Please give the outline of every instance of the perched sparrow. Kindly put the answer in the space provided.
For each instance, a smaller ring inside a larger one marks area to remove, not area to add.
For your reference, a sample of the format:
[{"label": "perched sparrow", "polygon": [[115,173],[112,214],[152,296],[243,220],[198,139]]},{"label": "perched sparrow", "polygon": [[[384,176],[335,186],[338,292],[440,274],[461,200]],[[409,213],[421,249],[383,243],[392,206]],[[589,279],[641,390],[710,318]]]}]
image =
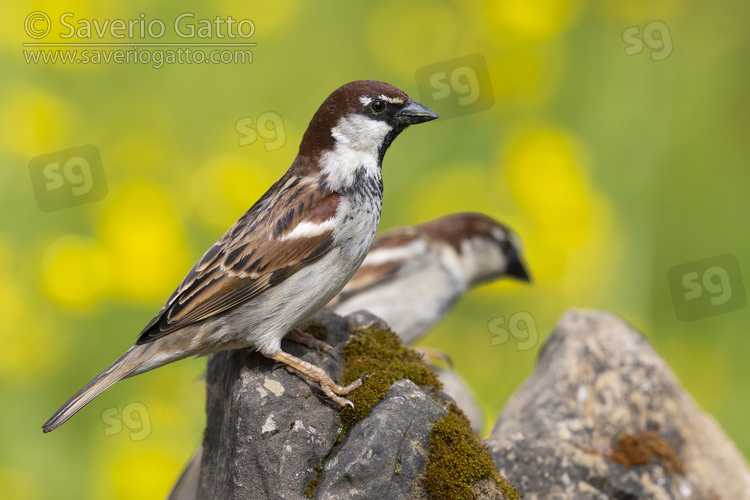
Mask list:
[{"label": "perched sparrow", "polygon": [[306,320],[335,296],[350,279],[366,255],[373,241],[380,216],[382,197],[381,163],[388,146],[408,126],[438,118],[436,114],[394,86],[378,81],[356,81],[340,87],[325,100],[313,117],[303,137],[298,154],[288,171],[203,256],[187,275],[161,310],[142,331],[134,346],[69,400],[42,426],[45,433],[55,429],[113,383],[187,357],[207,355],[222,350],[253,347],[269,358],[285,363],[306,378],[318,383],[327,396],[341,405],[352,404],[342,396],[362,385],[360,380],[346,387],[336,385],[324,371],[281,350],[280,341],[290,330]]},{"label": "perched sparrow", "polygon": [[480,283],[507,276],[529,281],[529,275],[521,260],[519,240],[508,228],[484,215],[472,213],[460,213],[443,217],[418,226],[394,229],[378,237],[358,271],[340,293],[328,304],[337,314],[346,315],[363,308],[380,317],[407,343],[412,343],[435,325],[465,292]]}]

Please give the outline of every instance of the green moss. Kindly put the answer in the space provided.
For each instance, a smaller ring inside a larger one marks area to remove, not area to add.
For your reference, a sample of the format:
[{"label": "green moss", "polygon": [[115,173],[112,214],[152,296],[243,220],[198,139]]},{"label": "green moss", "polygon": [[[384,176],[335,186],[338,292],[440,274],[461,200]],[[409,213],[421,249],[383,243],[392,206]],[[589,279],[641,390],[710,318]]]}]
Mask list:
[{"label": "green moss", "polygon": [[346,408],[340,412],[345,431],[367,415],[372,408],[386,395],[391,385],[399,379],[410,379],[417,385],[434,390],[440,390],[442,386],[434,372],[422,361],[421,355],[405,347],[397,335],[390,331],[373,328],[365,328],[354,331],[343,350],[345,364],[340,383],[345,386],[364,375],[368,376],[361,387],[346,396],[354,403],[354,408]]},{"label": "green moss", "polygon": [[[421,355],[405,347],[395,333],[374,328],[363,328],[354,332],[343,349],[345,364],[340,383],[345,386],[362,376],[367,375],[362,387],[347,395],[356,407],[343,409],[340,415],[345,428],[340,438],[358,421],[365,417],[369,412],[387,393],[393,383],[400,379],[409,379],[419,386],[436,391],[442,390],[442,385],[435,374],[422,360]],[[473,489],[479,481],[489,480],[488,485],[496,484],[508,500],[520,500],[520,496],[514,488],[501,477],[495,468],[489,451],[472,432],[468,419],[455,404],[451,404],[449,413],[435,424],[431,432],[428,469],[425,478],[425,485],[429,495],[435,500],[450,499],[474,499],[476,495]]]},{"label": "green moss", "polygon": [[510,500],[521,500],[523,496],[502,476],[495,470],[494,475],[494,480],[501,490],[506,498]]},{"label": "green moss", "polygon": [[478,482],[487,479],[494,481],[508,499],[517,500],[521,497],[512,485],[506,482],[496,470],[490,453],[486,446],[482,444],[472,431],[468,420],[461,410],[452,404],[448,414],[436,423],[431,432],[427,470],[424,481],[428,493],[433,500],[463,499],[468,500],[476,498],[474,487]]},{"label": "green moss", "polygon": [[315,468],[316,472],[316,476],[308,484],[304,492],[305,498],[313,498],[314,492],[318,484],[322,470],[320,465],[316,465]]}]

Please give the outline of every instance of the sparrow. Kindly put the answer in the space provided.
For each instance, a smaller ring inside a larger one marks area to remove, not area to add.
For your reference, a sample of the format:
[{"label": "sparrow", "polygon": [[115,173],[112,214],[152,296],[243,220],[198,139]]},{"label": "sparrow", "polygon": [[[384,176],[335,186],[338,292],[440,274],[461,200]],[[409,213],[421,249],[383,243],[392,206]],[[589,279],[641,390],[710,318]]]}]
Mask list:
[{"label": "sparrow", "polygon": [[195,264],[161,309],[140,333],[135,344],[59,409],[43,426],[44,433],[54,430],[113,383],[191,356],[205,356],[222,350],[253,348],[267,357],[283,363],[303,377],[317,383],[328,397],[342,406],[353,404],[343,396],[362,385],[361,379],[345,387],[337,385],[322,369],[280,350],[281,338],[324,306],[343,288],[363,261],[375,237],[381,211],[383,189],[381,167],[384,155],[395,138],[409,126],[439,118],[436,113],[388,83],[362,80],[345,84],[328,96],[311,119],[291,167]]},{"label": "sparrow", "polygon": [[363,263],[345,287],[328,304],[337,314],[344,315],[364,309],[383,319],[406,344],[412,343],[431,329],[468,290],[482,283],[505,277],[510,277],[529,282],[530,276],[522,260],[520,239],[506,226],[480,213],[458,213],[439,218],[421,225],[394,229],[383,234],[376,239]]}]

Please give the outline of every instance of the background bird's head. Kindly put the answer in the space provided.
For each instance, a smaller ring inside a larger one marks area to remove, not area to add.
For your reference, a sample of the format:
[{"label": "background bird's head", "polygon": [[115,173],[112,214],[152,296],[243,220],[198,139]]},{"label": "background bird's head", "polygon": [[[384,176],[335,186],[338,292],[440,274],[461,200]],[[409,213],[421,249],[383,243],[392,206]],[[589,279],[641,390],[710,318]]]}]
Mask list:
[{"label": "background bird's head", "polygon": [[530,276],[521,256],[522,249],[520,239],[512,230],[491,218],[477,213],[459,213],[440,218],[421,225],[422,229],[433,239],[447,244],[457,255],[460,268],[468,285],[473,286],[482,282],[505,276],[513,277],[522,281],[530,281]]}]

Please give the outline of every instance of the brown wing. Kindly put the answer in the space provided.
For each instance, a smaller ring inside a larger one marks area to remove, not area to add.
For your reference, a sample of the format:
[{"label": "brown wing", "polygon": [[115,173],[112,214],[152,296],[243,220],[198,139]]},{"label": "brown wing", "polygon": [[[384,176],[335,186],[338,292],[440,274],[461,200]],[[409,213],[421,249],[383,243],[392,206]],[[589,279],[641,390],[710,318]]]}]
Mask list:
[{"label": "brown wing", "polygon": [[416,227],[406,227],[389,231],[376,238],[364,262],[341,292],[334,297],[327,306],[335,306],[344,302],[356,295],[386,281],[393,279],[406,262],[403,258],[389,259],[379,262],[378,255],[395,248],[405,246],[421,237]]},{"label": "brown wing", "polygon": [[183,280],[162,309],[143,330],[137,339],[138,344],[148,343],[171,332],[225,311],[255,297],[268,288],[282,281],[302,267],[322,256],[331,248],[333,241],[333,224],[317,225],[317,230],[287,238],[300,223],[316,225],[329,221],[334,217],[340,198],[335,192],[321,190],[311,178],[286,176],[278,182],[208,250]]}]

